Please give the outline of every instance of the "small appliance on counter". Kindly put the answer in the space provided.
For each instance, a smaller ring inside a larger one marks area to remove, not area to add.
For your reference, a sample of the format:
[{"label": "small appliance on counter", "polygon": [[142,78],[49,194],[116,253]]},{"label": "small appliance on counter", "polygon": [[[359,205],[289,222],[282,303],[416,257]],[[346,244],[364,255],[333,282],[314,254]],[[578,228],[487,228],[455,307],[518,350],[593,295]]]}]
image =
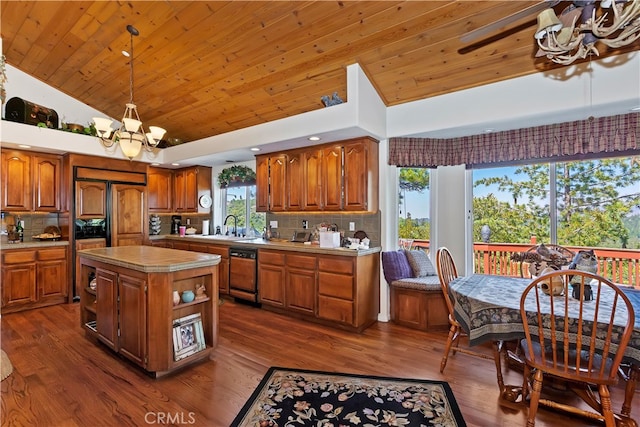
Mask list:
[{"label": "small appliance on counter", "polygon": [[180,228],[182,224],[182,217],[178,215],[172,215],[171,220],[171,230],[170,234],[179,234]]}]

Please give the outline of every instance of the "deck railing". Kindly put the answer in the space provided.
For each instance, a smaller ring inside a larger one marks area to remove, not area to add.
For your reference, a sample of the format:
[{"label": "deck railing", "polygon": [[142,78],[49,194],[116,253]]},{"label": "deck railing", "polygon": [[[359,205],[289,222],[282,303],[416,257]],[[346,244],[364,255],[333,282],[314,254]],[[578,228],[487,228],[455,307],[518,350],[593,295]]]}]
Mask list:
[{"label": "deck railing", "polygon": [[[521,270],[520,262],[511,260],[511,254],[525,252],[533,245],[531,244],[483,243],[474,243],[474,272],[480,274],[493,274],[497,275],[530,277],[528,269],[525,264]],[[640,250],[608,248],[594,248],[598,261],[598,274],[611,280],[616,283],[625,284],[640,290]],[[412,246],[421,248],[428,251],[430,246],[428,240],[419,240],[415,239]],[[566,246],[574,252],[590,248]]]}]

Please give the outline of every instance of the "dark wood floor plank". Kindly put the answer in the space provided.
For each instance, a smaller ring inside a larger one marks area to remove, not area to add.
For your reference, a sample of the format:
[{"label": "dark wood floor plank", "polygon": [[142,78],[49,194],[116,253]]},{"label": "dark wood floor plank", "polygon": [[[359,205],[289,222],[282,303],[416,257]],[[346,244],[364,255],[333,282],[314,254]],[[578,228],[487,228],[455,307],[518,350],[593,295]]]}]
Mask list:
[{"label": "dark wood floor plank", "polygon": [[[276,366],[385,376],[449,381],[468,426],[502,425],[507,426],[524,425],[526,409],[519,405],[508,405],[499,401],[493,362],[459,354],[451,356],[444,375],[438,372],[447,331],[426,333],[387,323],[378,323],[359,334],[344,331],[294,319],[227,300],[220,308],[220,331],[219,344],[211,359],[163,378],[155,379],[101,345],[86,339],[79,325],[79,305],[62,305],[1,316],[1,345],[14,364],[14,373],[1,384],[1,426],[142,426],[159,423],[157,417],[169,415],[192,426],[228,426],[270,366]],[[592,424],[541,409],[536,426],[587,426]],[[521,373],[509,370],[505,375],[506,382],[513,384],[521,383]],[[612,392],[615,407],[620,408],[623,390],[617,386]],[[636,398],[633,414],[640,417],[640,398]],[[491,353],[491,348],[486,346],[481,350]]]}]

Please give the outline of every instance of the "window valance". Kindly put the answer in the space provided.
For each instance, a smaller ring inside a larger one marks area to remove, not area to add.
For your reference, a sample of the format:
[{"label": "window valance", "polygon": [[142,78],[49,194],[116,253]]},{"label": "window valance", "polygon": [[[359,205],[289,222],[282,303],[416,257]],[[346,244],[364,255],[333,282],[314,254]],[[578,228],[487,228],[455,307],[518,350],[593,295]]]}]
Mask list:
[{"label": "window valance", "polygon": [[575,157],[608,153],[608,156],[629,153],[640,153],[640,113],[612,116],[541,126],[447,139],[421,138],[389,138],[389,164],[404,167],[431,167],[455,165],[480,166],[478,165],[549,159],[556,157]]}]

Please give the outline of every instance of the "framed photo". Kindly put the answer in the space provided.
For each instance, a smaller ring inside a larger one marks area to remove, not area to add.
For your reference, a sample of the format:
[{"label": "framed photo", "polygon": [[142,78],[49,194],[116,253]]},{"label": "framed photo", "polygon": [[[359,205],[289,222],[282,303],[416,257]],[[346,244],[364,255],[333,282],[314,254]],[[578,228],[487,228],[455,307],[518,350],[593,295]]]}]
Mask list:
[{"label": "framed photo", "polygon": [[173,320],[173,333],[174,355],[174,360],[178,361],[198,352],[206,348],[200,312]]}]

